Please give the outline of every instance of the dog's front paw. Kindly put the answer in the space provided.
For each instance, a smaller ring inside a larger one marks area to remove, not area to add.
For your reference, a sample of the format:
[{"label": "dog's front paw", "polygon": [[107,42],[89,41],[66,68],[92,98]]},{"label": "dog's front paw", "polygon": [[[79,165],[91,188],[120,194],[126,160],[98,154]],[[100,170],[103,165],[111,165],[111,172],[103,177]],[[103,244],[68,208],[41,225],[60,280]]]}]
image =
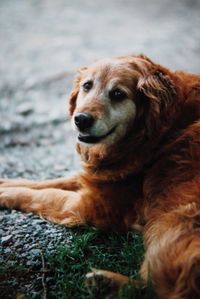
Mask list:
[{"label": "dog's front paw", "polygon": [[92,271],[86,274],[86,276],[85,283],[88,288],[90,288],[94,295],[101,295],[101,299],[108,295],[114,295],[118,293],[121,288],[129,282],[129,278],[126,276],[116,273],[109,271],[97,269],[92,268]]},{"label": "dog's front paw", "polygon": [[104,298],[109,295],[114,293],[112,280],[105,275],[102,270],[98,270],[93,268],[92,271],[86,274],[85,282],[86,286],[90,289],[94,296],[100,298]]},{"label": "dog's front paw", "polygon": [[12,187],[32,187],[34,184],[34,182],[30,180],[24,179],[0,179],[0,188],[9,187],[9,188]]},{"label": "dog's front paw", "polygon": [[34,195],[34,191],[30,189],[26,188],[18,187],[0,187],[0,206],[6,207],[9,208],[21,209],[25,211],[26,211],[28,206],[30,206]]},{"label": "dog's front paw", "polygon": [[99,289],[103,287],[101,286],[107,286],[112,282],[110,278],[109,278],[104,274],[102,270],[99,270],[92,268],[92,271],[86,274],[86,278],[85,280],[86,286],[92,289]]}]

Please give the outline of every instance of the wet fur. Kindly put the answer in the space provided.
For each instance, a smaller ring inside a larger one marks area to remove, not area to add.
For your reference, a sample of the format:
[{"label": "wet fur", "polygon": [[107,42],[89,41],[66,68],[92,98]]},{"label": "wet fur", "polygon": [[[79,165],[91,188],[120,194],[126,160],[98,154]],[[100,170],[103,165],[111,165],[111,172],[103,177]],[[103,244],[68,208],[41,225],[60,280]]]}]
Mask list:
[{"label": "wet fur", "polygon": [[[136,227],[144,226],[144,241],[146,249],[146,253],[141,270],[141,275],[144,281],[151,275],[158,294],[160,298],[200,298],[200,292],[200,146],[200,75],[195,75],[182,72],[173,72],[153,62],[144,55],[138,56],[124,56],[117,59],[122,61],[122,66],[115,72],[124,81],[129,77],[128,88],[136,107],[136,116],[132,124],[127,127],[126,134],[109,147],[104,144],[89,146],[78,143],[76,148],[83,160],[83,174],[74,178],[64,179],[42,182],[35,182],[23,180],[1,180],[0,195],[1,204],[10,208],[17,208],[40,215],[57,223],[72,225],[80,224],[86,221],[90,224],[119,231],[132,229]],[[83,68],[78,72],[70,99],[70,113],[72,117],[76,109],[76,102],[80,89],[81,81],[91,68]],[[98,116],[102,111],[102,105],[94,101],[93,105],[89,105],[90,112]],[[124,78],[123,64],[127,72]],[[99,64],[99,72],[104,71]],[[105,76],[101,76],[101,80],[105,80]],[[107,80],[113,79],[106,76]]]}]

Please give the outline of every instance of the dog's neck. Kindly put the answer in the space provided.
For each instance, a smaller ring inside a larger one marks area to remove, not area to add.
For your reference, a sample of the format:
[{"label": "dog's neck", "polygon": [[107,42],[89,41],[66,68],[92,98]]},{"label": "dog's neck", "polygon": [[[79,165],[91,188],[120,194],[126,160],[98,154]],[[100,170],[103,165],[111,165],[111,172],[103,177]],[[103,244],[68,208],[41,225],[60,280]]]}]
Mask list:
[{"label": "dog's neck", "polygon": [[135,175],[142,172],[145,165],[151,161],[154,151],[152,146],[143,144],[143,148],[135,146],[134,141],[130,138],[122,142],[117,144],[110,148],[106,148],[101,145],[96,145],[92,147],[87,147],[81,144],[77,144],[77,150],[81,157],[83,162],[83,166],[84,170],[88,173],[95,179],[103,181],[118,181],[127,177],[131,175]]}]

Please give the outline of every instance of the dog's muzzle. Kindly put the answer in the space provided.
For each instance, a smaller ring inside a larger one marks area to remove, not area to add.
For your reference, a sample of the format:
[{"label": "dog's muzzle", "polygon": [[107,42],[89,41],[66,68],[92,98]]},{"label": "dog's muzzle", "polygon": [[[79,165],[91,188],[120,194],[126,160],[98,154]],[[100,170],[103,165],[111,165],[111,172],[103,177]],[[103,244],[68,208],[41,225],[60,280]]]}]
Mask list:
[{"label": "dog's muzzle", "polygon": [[83,131],[89,128],[93,125],[94,121],[94,117],[90,114],[86,113],[76,113],[74,117],[74,122],[77,127],[80,130],[78,131]]},{"label": "dog's muzzle", "polygon": [[79,141],[86,143],[90,143],[92,144],[100,142],[100,141],[110,135],[115,131],[116,127],[115,127],[113,128],[109,131],[109,132],[104,135],[100,136],[95,136],[91,135],[83,134],[80,133],[78,136]]}]

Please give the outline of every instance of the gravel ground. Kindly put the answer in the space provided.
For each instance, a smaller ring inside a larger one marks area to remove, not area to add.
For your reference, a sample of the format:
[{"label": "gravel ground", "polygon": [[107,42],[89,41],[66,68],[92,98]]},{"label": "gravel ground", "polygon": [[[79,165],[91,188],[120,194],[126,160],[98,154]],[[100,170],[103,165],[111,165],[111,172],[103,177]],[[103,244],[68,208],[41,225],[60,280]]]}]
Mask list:
[{"label": "gravel ground", "polygon": [[[0,260],[0,264],[10,267],[8,271],[10,273],[13,265],[14,275],[12,273],[8,274],[8,279],[2,287],[0,284],[0,298],[4,299],[9,298],[16,298],[16,294],[32,294],[32,296],[42,289],[42,281],[45,271],[48,271],[48,266],[45,260],[45,255],[48,254],[53,256],[55,253],[55,248],[68,247],[70,246],[71,232],[64,227],[55,225],[37,217],[31,213],[25,214],[12,210],[14,211],[0,211],[0,221],[1,225],[0,229],[1,241],[0,251],[1,255]],[[28,271],[19,276],[17,274],[19,270],[16,269],[27,269]],[[51,275],[48,275],[48,278],[45,278],[45,284],[50,283]],[[9,287],[9,292],[6,292],[6,297],[4,296],[5,287]],[[21,268],[16,268],[20,266]]]},{"label": "gravel ground", "polygon": [[31,213],[25,215],[25,214],[16,211],[0,213],[0,217],[2,225],[0,232],[2,237],[1,242],[4,247],[4,253],[7,258],[13,253],[18,254],[23,258],[22,263],[24,265],[35,265],[40,266],[40,261],[36,260],[36,258],[40,253],[40,248],[44,248],[50,252],[56,247],[64,245],[65,247],[70,241],[70,232],[66,231],[65,227],[53,225],[44,220],[39,218]]},{"label": "gravel ground", "polygon": [[[35,179],[43,179],[66,176],[80,169],[80,162],[74,151],[74,138],[67,113],[67,99],[72,83],[74,70],[102,57],[128,53],[143,53],[158,62],[173,69],[181,69],[197,73],[200,69],[200,61],[199,57],[200,49],[200,0],[194,0],[112,0],[108,1],[104,0],[75,0],[41,0],[0,0],[0,37],[2,41],[0,50],[0,177],[21,177]],[[13,263],[12,254],[14,253],[20,264],[39,269],[42,267],[41,251],[47,250],[53,253],[58,245],[69,246],[71,230],[47,222],[33,215],[14,211],[0,210],[0,230],[2,259],[7,263]],[[41,274],[33,274],[33,281],[41,278]],[[24,285],[25,289],[34,289],[34,285]],[[15,298],[11,290],[10,296]]]}]

